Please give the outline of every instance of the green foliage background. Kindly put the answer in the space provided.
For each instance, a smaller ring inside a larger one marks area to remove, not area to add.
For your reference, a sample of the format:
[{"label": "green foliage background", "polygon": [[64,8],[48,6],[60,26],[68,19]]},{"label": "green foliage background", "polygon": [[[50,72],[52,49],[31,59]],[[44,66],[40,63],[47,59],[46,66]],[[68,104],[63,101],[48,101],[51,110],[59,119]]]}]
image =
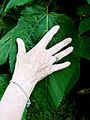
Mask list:
[{"label": "green foliage background", "polygon": [[[49,44],[47,48],[47,49],[52,46],[61,41],[65,38],[67,37],[71,37],[73,39],[72,44],[74,47],[74,51],[70,56],[66,57],[61,61],[59,63],[64,61],[67,60],[71,61],[71,66],[61,71],[59,71],[47,77],[43,80],[38,83],[35,88],[31,96],[31,101],[34,101],[40,108],[44,113],[48,113],[49,112],[53,109],[57,108],[60,104],[63,98],[71,89],[74,85],[79,79],[80,73],[80,59],[83,57],[89,60],[90,60],[90,7],[90,0],[85,1],[81,4],[80,5],[76,5],[76,9],[72,8],[68,8],[69,14],[65,9],[66,5],[58,4],[59,0],[53,1],[55,0],[4,0],[1,5],[0,8],[0,97],[3,97],[2,96],[7,85],[8,85],[14,71],[15,64],[17,51],[16,38],[19,37],[23,39],[25,43],[27,51],[33,48],[50,28],[55,25],[60,25],[60,30],[55,36]],[[23,119],[25,119],[26,115],[25,113]],[[72,3],[72,0],[68,1]],[[75,10],[74,13],[71,11]],[[65,3],[65,0],[61,0],[64,1]],[[4,70],[3,68],[4,65]]]}]

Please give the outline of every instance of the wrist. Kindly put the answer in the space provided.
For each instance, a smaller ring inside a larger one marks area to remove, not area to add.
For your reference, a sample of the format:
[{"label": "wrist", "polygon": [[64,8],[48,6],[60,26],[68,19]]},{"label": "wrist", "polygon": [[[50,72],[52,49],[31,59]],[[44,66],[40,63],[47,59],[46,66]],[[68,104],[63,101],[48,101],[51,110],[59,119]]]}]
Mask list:
[{"label": "wrist", "polygon": [[[13,79],[11,81],[15,82],[16,83],[20,85],[18,86],[21,86],[23,90],[24,90],[28,97],[30,96],[36,84],[37,83],[31,82],[30,81],[30,80],[20,79],[22,78],[16,77],[15,76],[11,78]],[[31,80],[31,81],[32,81],[33,80]]]}]

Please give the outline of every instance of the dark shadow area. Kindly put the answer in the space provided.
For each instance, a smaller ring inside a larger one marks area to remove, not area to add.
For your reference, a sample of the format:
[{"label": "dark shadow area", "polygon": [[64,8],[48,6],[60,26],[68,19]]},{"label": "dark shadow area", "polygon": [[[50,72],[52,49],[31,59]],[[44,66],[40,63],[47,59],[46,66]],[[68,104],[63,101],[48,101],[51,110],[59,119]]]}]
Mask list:
[{"label": "dark shadow area", "polygon": [[80,79],[75,86],[75,89],[74,90],[76,91],[76,95],[74,95],[76,101],[77,111],[76,116],[76,120],[81,120],[80,117],[82,117],[82,120],[84,119],[85,120],[90,120],[90,61],[84,58],[82,58],[80,62],[81,63],[80,72]]}]

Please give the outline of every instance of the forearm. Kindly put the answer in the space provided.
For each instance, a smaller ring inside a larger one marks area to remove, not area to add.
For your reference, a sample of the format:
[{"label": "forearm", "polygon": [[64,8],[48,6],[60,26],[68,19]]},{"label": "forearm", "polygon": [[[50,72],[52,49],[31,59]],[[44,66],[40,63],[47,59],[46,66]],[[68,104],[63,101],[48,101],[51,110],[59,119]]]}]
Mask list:
[{"label": "forearm", "polygon": [[[3,120],[21,120],[24,109],[27,101],[27,98],[21,89],[15,84],[11,82],[8,86],[2,98],[0,105],[0,118]],[[35,86],[31,85],[28,87],[27,85],[26,87],[24,82],[24,86],[20,86],[25,90],[27,91],[25,91],[29,97],[31,93],[34,87]]]}]

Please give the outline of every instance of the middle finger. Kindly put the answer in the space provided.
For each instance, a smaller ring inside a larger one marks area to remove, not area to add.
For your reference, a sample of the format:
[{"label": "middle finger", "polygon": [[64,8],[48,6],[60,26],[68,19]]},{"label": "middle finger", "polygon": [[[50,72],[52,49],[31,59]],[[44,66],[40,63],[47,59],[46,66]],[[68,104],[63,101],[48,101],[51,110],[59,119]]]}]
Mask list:
[{"label": "middle finger", "polygon": [[48,52],[52,55],[53,55],[63,48],[64,47],[68,45],[70,42],[71,44],[72,39],[70,38],[66,38],[66,39],[58,43],[52,47],[48,49]]}]

